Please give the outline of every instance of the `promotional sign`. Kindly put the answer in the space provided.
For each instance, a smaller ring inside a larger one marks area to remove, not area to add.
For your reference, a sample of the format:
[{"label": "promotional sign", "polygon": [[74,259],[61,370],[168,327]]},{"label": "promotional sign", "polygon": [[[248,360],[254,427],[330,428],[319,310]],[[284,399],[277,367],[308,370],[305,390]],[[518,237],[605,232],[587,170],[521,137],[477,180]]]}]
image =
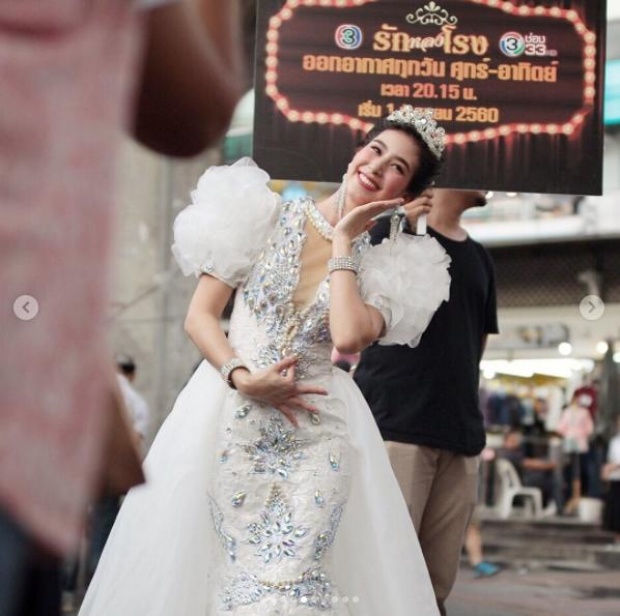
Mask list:
[{"label": "promotional sign", "polygon": [[338,182],[362,136],[378,119],[404,104],[434,109],[436,119],[447,131],[446,166],[438,185],[454,187],[569,194],[602,194],[602,103],[605,0],[508,0],[259,0],[254,141],[254,159],[275,178]]}]

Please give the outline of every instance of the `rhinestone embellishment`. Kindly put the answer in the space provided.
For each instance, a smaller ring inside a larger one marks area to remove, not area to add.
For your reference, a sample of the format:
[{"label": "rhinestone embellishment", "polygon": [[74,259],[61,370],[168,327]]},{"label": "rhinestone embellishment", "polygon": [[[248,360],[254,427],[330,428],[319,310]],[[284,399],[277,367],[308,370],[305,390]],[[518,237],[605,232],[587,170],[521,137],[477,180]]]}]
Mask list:
[{"label": "rhinestone embellishment", "polygon": [[302,526],[294,526],[292,519],[293,515],[291,509],[284,498],[278,486],[274,484],[264,509],[261,513],[261,518],[259,522],[252,523],[248,526],[249,536],[248,542],[258,547],[256,554],[264,563],[281,561],[284,557],[296,557],[299,540],[308,535],[308,529]]}]

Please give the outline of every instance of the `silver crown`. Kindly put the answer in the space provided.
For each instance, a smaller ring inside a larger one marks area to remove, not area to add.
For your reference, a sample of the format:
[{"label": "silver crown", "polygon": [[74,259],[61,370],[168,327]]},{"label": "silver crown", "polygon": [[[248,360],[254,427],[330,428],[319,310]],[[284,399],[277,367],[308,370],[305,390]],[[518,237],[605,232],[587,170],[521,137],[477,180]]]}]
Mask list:
[{"label": "silver crown", "polygon": [[434,111],[430,108],[415,108],[407,104],[388,115],[387,120],[396,123],[412,125],[426,144],[434,155],[439,159],[445,147],[445,129],[439,126],[434,118]]}]

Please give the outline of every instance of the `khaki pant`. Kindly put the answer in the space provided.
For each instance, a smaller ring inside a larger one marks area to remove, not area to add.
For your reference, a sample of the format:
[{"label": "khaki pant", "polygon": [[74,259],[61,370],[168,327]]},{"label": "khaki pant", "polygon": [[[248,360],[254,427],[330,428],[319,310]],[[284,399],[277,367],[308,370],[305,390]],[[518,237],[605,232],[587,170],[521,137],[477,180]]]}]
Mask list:
[{"label": "khaki pant", "polygon": [[421,547],[429,572],[441,614],[446,615],[444,603],[452,588],[456,578],[465,531],[477,502],[478,466],[478,456],[469,457],[438,449],[388,441],[386,446],[394,472],[401,488],[420,541]]}]

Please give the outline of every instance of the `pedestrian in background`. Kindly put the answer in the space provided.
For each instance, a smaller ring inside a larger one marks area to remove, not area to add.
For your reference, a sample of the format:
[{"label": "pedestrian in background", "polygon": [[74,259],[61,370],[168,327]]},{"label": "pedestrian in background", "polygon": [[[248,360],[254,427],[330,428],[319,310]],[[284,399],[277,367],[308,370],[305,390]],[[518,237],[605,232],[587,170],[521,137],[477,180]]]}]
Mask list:
[{"label": "pedestrian in background", "polygon": [[[150,418],[150,411],[148,405],[142,396],[133,386],[137,370],[135,362],[132,358],[124,354],[120,354],[115,357],[119,386],[131,426],[137,449],[143,457],[146,453],[146,442]],[[89,581],[94,573],[118,513],[123,495],[108,494],[100,497],[93,505],[90,518],[86,564],[86,577]]]},{"label": "pedestrian in background", "polygon": [[579,502],[582,495],[582,479],[581,479],[583,463],[590,447],[590,437],[595,429],[589,409],[579,404],[579,396],[574,394],[569,405],[563,411],[556,431],[563,437],[562,448],[568,459],[571,482],[571,490],[570,497],[563,510],[564,514],[577,514]]},{"label": "pedestrian in background", "polygon": [[602,469],[602,479],[608,482],[608,489],[605,500],[605,504],[603,520],[603,528],[614,533],[616,543],[620,545],[620,417],[617,422],[618,429],[616,434],[611,440],[608,447],[607,462]]},{"label": "pedestrian in background", "polygon": [[[370,406],[386,444],[392,465],[408,505],[430,573],[438,605],[442,614],[446,614],[445,603],[456,578],[465,532],[477,500],[478,456],[485,445],[485,431],[478,401],[479,365],[488,334],[498,332],[494,268],[490,255],[482,245],[470,238],[461,224],[461,215],[470,208],[486,204],[485,192],[470,190],[434,189],[425,192],[411,204],[411,208],[424,204],[433,204],[428,219],[428,234],[439,242],[451,258],[451,276],[450,299],[439,308],[417,347],[373,345],[363,352],[354,377]],[[383,219],[372,231],[372,241],[379,244],[388,233],[389,222]],[[405,233],[415,233],[415,226],[408,220],[406,208],[403,223]]]},{"label": "pedestrian in background", "polygon": [[[484,482],[480,480],[479,491],[479,500],[478,504],[474,510],[465,534],[464,545],[469,564],[473,570],[475,578],[484,578],[491,577],[499,573],[502,569],[500,565],[490,562],[484,558],[481,511],[483,507],[483,497],[484,491],[482,488]],[[484,448],[480,455],[481,462],[490,462],[495,459],[496,455],[495,451],[490,448]]]},{"label": "pedestrian in background", "polygon": [[482,523],[475,509],[466,531],[465,536],[464,545],[469,563],[473,571],[475,578],[484,578],[491,577],[497,574],[502,570],[501,566],[484,559],[483,549]]},{"label": "pedestrian in background", "polygon": [[115,358],[115,363],[117,370],[117,377],[120,388],[138,446],[142,454],[146,455],[147,441],[149,435],[151,420],[151,413],[148,404],[142,395],[135,387],[135,383],[137,371],[136,363],[133,358],[125,354],[117,354]]}]

